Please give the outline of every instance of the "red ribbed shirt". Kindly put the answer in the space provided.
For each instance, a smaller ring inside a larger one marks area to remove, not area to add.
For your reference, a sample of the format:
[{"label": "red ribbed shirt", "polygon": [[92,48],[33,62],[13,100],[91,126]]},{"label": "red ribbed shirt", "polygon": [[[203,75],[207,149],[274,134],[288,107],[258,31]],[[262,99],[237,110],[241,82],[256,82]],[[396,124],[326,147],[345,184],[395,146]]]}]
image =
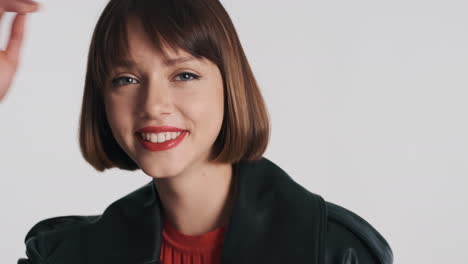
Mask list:
[{"label": "red ribbed shirt", "polygon": [[165,220],[162,232],[162,241],[160,259],[163,264],[220,264],[221,250],[225,232],[226,230],[226,226],[222,226],[204,234],[194,236],[181,233],[166,221]]}]

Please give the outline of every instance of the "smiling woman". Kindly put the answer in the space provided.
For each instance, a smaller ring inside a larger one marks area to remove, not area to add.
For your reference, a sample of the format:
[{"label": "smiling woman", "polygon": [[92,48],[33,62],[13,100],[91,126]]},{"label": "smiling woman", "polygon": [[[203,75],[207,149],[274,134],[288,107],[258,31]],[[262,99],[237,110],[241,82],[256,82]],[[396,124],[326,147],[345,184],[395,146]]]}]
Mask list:
[{"label": "smiling woman", "polygon": [[[153,48],[150,40],[140,22],[133,17],[127,24],[126,32],[133,32],[128,35],[128,51],[119,57],[128,57],[126,65],[111,66],[109,72],[111,81],[103,85],[103,95],[107,121],[118,144],[129,157],[147,174],[155,178],[160,178],[179,175],[187,171],[196,164],[201,164],[212,159],[211,148],[220,132],[224,116],[224,100],[223,79],[217,65],[202,57],[196,58],[181,49],[174,51],[168,47],[164,47],[165,54],[161,54],[161,50]],[[157,143],[165,140],[165,136],[173,137],[167,133],[176,131],[169,131],[167,125],[184,132],[181,136],[176,139],[162,143]],[[130,78],[130,83],[120,83],[116,86],[116,81],[123,78]],[[150,141],[142,141],[142,132],[145,132]],[[221,159],[221,163],[232,162],[230,156],[228,161]],[[157,137],[159,142],[152,143]],[[188,75],[188,79],[180,79]],[[146,127],[146,131],[140,129]]]},{"label": "smiling woman", "polygon": [[150,182],[113,203],[100,215],[73,215],[48,218],[36,223],[26,235],[27,257],[17,261],[22,264],[57,263],[119,263],[123,264],[176,263],[237,263],[307,263],[311,264],[334,263],[393,263],[392,250],[384,238],[365,220],[351,211],[327,201],[303,187],[273,162],[263,156],[270,137],[270,123],[266,106],[229,15],[218,0],[110,0],[100,17],[93,34],[89,52],[80,123],[80,146],[84,158],[98,171],[114,168],[126,170],[141,170],[151,178]]}]

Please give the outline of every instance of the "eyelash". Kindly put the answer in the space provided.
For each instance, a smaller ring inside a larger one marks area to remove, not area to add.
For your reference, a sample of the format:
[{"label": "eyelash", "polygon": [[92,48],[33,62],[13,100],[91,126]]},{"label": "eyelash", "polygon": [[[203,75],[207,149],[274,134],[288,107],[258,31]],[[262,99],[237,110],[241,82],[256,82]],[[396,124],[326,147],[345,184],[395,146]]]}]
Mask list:
[{"label": "eyelash", "polygon": [[[201,77],[197,75],[189,72],[184,72],[180,73],[176,76],[187,75],[188,75],[192,77],[192,79],[187,80],[183,80],[183,82],[192,80],[196,80],[200,78]],[[113,86],[121,86],[117,84],[116,83],[121,79],[125,79],[125,78],[129,79],[136,80],[135,78],[127,76],[121,76],[116,78],[111,81]]]}]

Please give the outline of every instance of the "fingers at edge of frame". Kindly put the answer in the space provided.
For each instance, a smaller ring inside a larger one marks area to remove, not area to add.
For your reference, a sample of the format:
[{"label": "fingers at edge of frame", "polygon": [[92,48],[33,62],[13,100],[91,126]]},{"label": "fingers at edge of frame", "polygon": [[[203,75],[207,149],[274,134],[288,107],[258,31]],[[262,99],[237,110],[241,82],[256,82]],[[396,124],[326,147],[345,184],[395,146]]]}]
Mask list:
[{"label": "fingers at edge of frame", "polygon": [[37,11],[39,7],[39,3],[35,2],[23,1],[16,1],[12,2],[8,5],[2,10],[0,10],[0,13],[7,12],[26,13],[33,12]]},{"label": "fingers at edge of frame", "polygon": [[12,24],[10,34],[9,40],[6,49],[6,54],[8,59],[14,62],[17,62],[19,57],[19,52],[21,48],[23,40],[25,28],[26,18],[26,14],[22,14],[18,13],[15,17]]}]

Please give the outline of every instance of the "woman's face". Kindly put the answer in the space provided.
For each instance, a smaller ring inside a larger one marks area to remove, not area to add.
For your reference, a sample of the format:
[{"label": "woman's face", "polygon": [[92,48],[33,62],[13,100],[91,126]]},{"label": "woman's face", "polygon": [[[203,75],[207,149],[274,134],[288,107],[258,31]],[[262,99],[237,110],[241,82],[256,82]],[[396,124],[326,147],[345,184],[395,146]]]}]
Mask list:
[{"label": "woman's face", "polygon": [[[128,30],[129,50],[130,62],[125,65],[117,66],[113,69],[104,93],[105,108],[108,121],[115,139],[121,147],[138,165],[149,176],[156,178],[175,176],[181,174],[190,166],[207,162],[211,148],[220,131],[223,119],[224,107],[224,100],[222,76],[217,66],[207,59],[195,59],[169,64],[165,62],[162,55],[153,50],[149,41],[138,21],[134,20],[127,25]],[[177,146],[169,149],[156,151],[145,148],[137,131],[142,128],[151,126],[172,126],[188,131]],[[186,57],[191,57],[189,53],[180,50],[176,53],[167,51],[171,59]]]}]

